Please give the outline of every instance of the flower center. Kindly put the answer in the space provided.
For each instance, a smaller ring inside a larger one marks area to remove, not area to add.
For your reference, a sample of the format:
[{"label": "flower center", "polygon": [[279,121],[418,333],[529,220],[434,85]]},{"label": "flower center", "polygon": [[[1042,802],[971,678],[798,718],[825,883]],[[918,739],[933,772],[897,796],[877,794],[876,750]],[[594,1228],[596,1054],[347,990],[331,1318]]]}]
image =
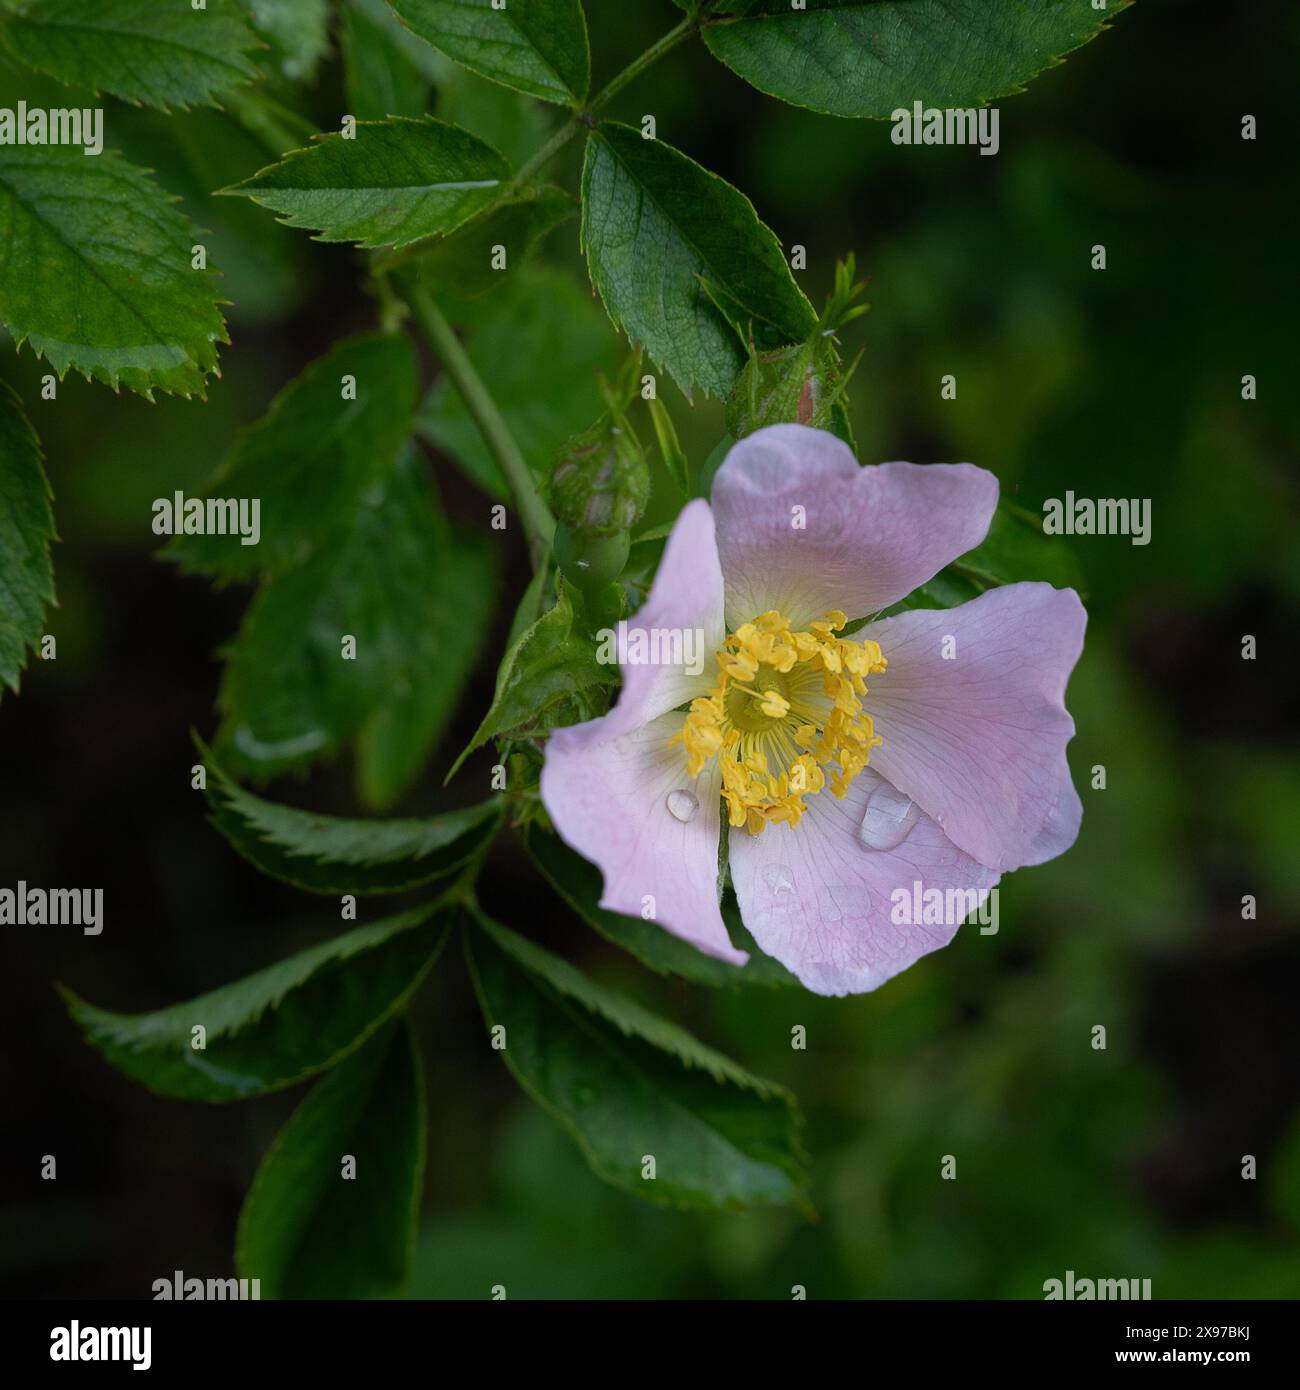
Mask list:
[{"label": "flower center", "polygon": [[804,631],[792,631],[789,619],[772,610],[731,632],[716,654],[719,678],[707,696],[694,700],[674,741],[682,741],[687,752],[689,774],[697,778],[710,758],[717,757],[730,824],[758,835],[770,823],[797,824],[805,809],[805,798],[827,786],[840,799],[868,761],[870,749],[881,742],[860,700],[867,692],[864,676],[885,670],[886,662],[877,643],[834,636],[847,623],[844,613],[833,611]]}]

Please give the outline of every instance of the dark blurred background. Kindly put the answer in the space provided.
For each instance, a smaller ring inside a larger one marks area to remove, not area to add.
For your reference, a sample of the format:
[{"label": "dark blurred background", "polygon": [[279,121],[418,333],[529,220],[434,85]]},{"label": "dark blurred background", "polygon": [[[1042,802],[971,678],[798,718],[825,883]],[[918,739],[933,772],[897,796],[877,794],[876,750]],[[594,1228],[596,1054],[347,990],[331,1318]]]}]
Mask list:
[{"label": "dark blurred background", "polygon": [[[1300,583],[1297,489],[1295,102],[1300,13],[1293,5],[1140,1],[1105,35],[1000,105],[1001,152],[892,146],[888,123],[837,121],[764,100],[696,47],[678,51],[621,95],[611,115],[656,114],[659,135],[744,189],[785,244],[807,245],[806,290],[820,304],[839,254],[854,250],[874,308],[845,338],[866,351],[850,395],[862,460],[975,461],[1032,510],[1071,489],[1081,496],[1151,498],[1153,539],[1077,538],[1091,609],[1087,647],[1068,694],[1079,729],[1070,757],[1086,808],[1079,844],[1060,861],[1004,879],[998,936],[967,932],[877,993],[835,1002],[792,991],[718,994],[655,978],[586,929],[546,891],[508,838],[498,846],[482,894],[494,914],[631,991],[802,1098],[818,1220],[779,1210],[710,1219],[651,1208],[598,1183],[566,1137],[519,1093],[490,1049],[457,950],[446,952],[416,1006],[427,1062],[432,1126],[416,1296],[620,1296],[823,1297],[1039,1297],[1048,1277],[1150,1277],[1156,1298],[1300,1295],[1300,780],[1294,647]],[[107,139],[153,168],[213,235],[233,336],[206,402],[119,396],[70,378],[44,403],[31,353],[0,358],[43,439],[56,498],[57,662],[35,664],[0,704],[0,881],[104,886],[107,927],[98,939],[67,930],[5,928],[0,1054],[0,1281],[14,1295],[147,1295],[155,1277],[229,1272],[236,1213],[260,1156],[302,1092],[216,1108],[153,1098],[83,1045],[53,991],[58,979],[99,1005],[134,1013],[196,995],[337,930],[329,905],[260,877],[210,828],[189,781],[191,728],[211,732],[222,644],[236,629],[249,592],[213,589],[156,559],[151,499],[201,489],[243,423],[336,338],[374,322],[353,254],[283,229],[253,205],[202,196],[267,162],[233,120],[209,111],[166,119],[110,107]],[[512,550],[488,656],[405,812],[428,812],[480,794],[488,758],[445,793],[440,779],[482,715],[526,559]],[[677,20],[669,2],[588,4],[598,84]],[[269,793],[294,804],[357,813],[346,759]],[[447,508],[465,525],[483,526],[483,500],[446,457],[429,452]],[[684,441],[697,464],[723,433],[719,405],[672,403]],[[323,125],[342,109],[337,62],[323,68],[309,99]],[[551,236],[544,258],[581,275],[573,221]],[[206,144],[220,169],[200,173],[191,155]],[[958,1181],[939,1181],[942,1155],[958,1156]],[[958,376],[958,400],[939,400],[942,374]],[[58,1182],[38,1178],[45,1153],[58,1156]],[[792,1024],[807,1026],[808,1051],[790,1051]],[[1241,140],[1242,115],[1257,116],[1259,139]],[[1245,373],[1258,378],[1258,400],[1240,399]],[[1107,270],[1089,268],[1095,243],[1107,246]],[[32,87],[0,70],[7,96]]]}]

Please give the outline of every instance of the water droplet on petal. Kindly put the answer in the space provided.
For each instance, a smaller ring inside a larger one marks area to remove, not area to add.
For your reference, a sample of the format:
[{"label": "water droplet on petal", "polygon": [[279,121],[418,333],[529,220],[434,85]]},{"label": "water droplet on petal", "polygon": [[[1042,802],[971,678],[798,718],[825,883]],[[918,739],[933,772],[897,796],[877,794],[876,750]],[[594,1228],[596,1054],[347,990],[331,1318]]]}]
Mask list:
[{"label": "water droplet on petal", "polygon": [[761,876],[765,886],[774,894],[788,893],[794,890],[793,876],[789,868],[784,865],[768,865],[763,868]]},{"label": "water droplet on petal", "polygon": [[859,840],[865,848],[873,850],[891,850],[905,840],[920,817],[920,810],[912,800],[881,778],[869,795],[863,821],[858,833]]},{"label": "water droplet on petal", "polygon": [[666,799],[667,808],[674,818],[683,823],[689,822],[698,811],[699,803],[694,794],[684,789],[678,789],[670,792]]}]

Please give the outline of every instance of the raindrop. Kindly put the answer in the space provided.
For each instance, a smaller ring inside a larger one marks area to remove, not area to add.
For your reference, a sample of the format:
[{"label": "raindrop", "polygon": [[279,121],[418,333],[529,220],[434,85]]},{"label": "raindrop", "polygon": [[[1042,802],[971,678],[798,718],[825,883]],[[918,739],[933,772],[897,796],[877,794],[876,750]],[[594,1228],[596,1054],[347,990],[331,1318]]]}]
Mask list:
[{"label": "raindrop", "polygon": [[698,811],[699,803],[694,794],[684,789],[678,789],[670,792],[666,798],[667,808],[674,818],[683,823],[689,822]]},{"label": "raindrop", "polygon": [[891,850],[905,840],[920,817],[920,810],[912,800],[881,778],[868,797],[867,806],[858,835],[861,845],[870,850]]}]

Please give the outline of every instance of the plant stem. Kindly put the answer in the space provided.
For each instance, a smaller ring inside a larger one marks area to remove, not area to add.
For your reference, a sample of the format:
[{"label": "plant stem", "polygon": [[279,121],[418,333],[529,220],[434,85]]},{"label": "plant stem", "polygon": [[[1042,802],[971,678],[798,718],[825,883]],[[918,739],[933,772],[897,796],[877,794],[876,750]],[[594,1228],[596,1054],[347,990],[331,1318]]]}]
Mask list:
[{"label": "plant stem", "polygon": [[646,69],[692,34],[698,26],[698,20],[693,16],[687,16],[614,77],[588,104],[585,115],[593,116]]},{"label": "plant stem", "polygon": [[[619,73],[582,110],[574,111],[502,187],[497,197],[458,230],[463,231],[484,221],[505,203],[513,199],[570,141],[581,129],[594,126],[594,118],[604,105],[645,70],[696,30],[698,21],[688,16]],[[373,268],[378,272],[390,272],[417,259],[443,237],[432,236],[423,238],[400,249],[377,255]]]},{"label": "plant stem", "polygon": [[555,529],[555,521],[539,493],[527,463],[498,408],[452,328],[428,292],[411,279],[404,281],[405,295],[419,327],[455,385],[477,427],[512,490],[528,540],[534,569],[544,564]]}]

